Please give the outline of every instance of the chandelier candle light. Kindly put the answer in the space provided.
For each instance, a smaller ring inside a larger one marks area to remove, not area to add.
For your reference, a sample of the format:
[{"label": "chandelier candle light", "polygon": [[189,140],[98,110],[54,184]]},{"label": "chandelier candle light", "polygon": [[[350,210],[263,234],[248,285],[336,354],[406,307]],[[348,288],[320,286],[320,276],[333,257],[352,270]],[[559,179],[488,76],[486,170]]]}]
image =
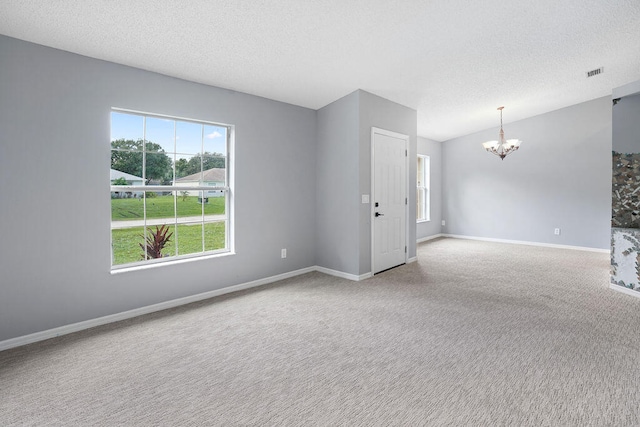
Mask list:
[{"label": "chandelier candle light", "polygon": [[519,149],[520,145],[522,141],[517,139],[513,139],[505,140],[504,131],[502,125],[502,111],[504,108],[504,106],[497,108],[500,112],[500,126],[499,137],[498,141],[492,140],[494,141],[483,142],[483,147],[486,151],[496,155],[503,159],[509,154]]}]

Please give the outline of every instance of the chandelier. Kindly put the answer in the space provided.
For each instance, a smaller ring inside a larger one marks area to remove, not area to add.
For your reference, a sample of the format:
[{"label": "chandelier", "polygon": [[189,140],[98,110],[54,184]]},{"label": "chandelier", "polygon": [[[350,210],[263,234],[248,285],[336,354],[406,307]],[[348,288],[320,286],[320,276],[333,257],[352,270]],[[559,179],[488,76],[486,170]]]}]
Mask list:
[{"label": "chandelier", "polygon": [[484,149],[488,152],[496,155],[503,159],[509,154],[519,149],[520,145],[522,141],[517,139],[513,139],[505,140],[504,131],[502,127],[502,111],[504,108],[504,106],[497,108],[500,112],[500,126],[499,137],[497,141],[489,141],[482,144]]}]

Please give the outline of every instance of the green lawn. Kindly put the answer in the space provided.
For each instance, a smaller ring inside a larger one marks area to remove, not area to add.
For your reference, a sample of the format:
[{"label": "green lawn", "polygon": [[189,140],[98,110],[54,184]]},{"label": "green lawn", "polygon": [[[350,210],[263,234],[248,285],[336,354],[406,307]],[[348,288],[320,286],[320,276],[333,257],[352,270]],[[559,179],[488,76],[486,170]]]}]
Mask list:
[{"label": "green lawn", "polygon": [[[205,251],[220,249],[225,247],[225,222],[214,222],[205,224],[187,225],[178,225],[176,234],[176,225],[170,225],[170,233],[174,233],[163,252],[165,256],[183,255],[193,253],[203,252],[203,227],[204,229],[204,247]],[[144,243],[143,232],[143,226],[124,229],[116,229],[112,230],[113,265],[118,265],[142,261],[144,252],[140,245]],[[176,240],[178,244],[178,250],[176,253]],[[155,230],[155,226],[150,228]]]},{"label": "green lawn", "polygon": [[[112,221],[138,220],[143,219],[143,200],[140,198],[127,198],[117,199],[111,199]],[[169,218],[174,217],[174,197],[171,195],[166,196],[148,197],[146,200],[147,218]],[[176,203],[178,217],[202,215],[202,204],[198,203],[198,198],[194,196],[187,197],[184,201],[181,196],[177,196]],[[204,204],[204,211],[205,215],[216,215],[225,213],[225,197],[209,197],[208,202]]]}]

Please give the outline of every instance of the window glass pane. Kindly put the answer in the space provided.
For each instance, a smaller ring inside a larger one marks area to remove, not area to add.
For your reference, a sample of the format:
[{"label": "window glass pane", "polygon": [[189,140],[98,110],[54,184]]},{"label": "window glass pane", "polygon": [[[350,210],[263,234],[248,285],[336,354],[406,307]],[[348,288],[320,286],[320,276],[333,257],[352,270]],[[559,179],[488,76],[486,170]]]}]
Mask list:
[{"label": "window glass pane", "polygon": [[174,130],[175,121],[171,119],[151,117],[146,117],[146,131],[145,135],[147,143],[147,150],[149,151],[156,152],[163,151],[167,153],[175,153],[174,139],[175,129]]},{"label": "window glass pane", "polygon": [[430,221],[430,201],[429,197],[430,197],[428,189],[425,189],[423,195],[424,193],[424,220],[429,221]]},{"label": "window glass pane", "polygon": [[203,125],[196,123],[177,121],[176,124],[176,153],[189,154],[197,154],[202,152]]},{"label": "window glass pane", "polygon": [[[192,174],[201,174],[203,170],[203,156],[200,154],[198,154],[194,156],[189,160],[190,167],[190,171],[192,171]],[[197,182],[199,183],[203,180],[202,179],[201,175],[197,175],[199,176],[193,178],[197,178]],[[206,166],[204,166],[204,169],[206,169]]]},{"label": "window glass pane", "polygon": [[211,215],[216,216],[224,216],[226,213],[226,202],[227,192],[223,190],[210,190],[205,192],[210,202],[204,206],[204,213],[206,217],[205,220],[210,220],[214,219],[219,220],[224,218],[210,218]]},{"label": "window glass pane", "polygon": [[132,152],[112,151],[111,156],[110,185],[144,185],[144,180],[142,177],[142,164],[143,154],[140,152]]},{"label": "window glass pane", "polygon": [[203,224],[201,221],[191,223],[179,224],[177,230],[177,238],[178,246],[177,255],[183,255],[203,252]]},{"label": "window glass pane", "polygon": [[[224,157],[214,156],[206,152],[205,155],[197,154],[192,156],[181,154],[178,155],[178,159],[176,162],[176,172],[180,171],[180,177],[192,175],[214,168],[224,168],[226,160]],[[194,176],[189,178],[192,181],[199,182],[201,181],[199,176]],[[208,179],[204,179],[206,182]]]},{"label": "window glass pane", "polygon": [[112,259],[113,265],[117,265],[141,261],[144,260],[144,252],[140,245],[144,242],[142,237],[144,229],[141,225],[137,227],[121,228],[116,228],[112,229]]},{"label": "window glass pane", "polygon": [[175,222],[175,201],[172,192],[168,191],[145,191],[144,193],[145,199],[147,225],[170,224]]},{"label": "window glass pane", "polygon": [[217,221],[219,222],[205,223],[204,228],[205,250],[208,251],[222,249],[226,247],[226,221]]},{"label": "window glass pane", "polygon": [[206,217],[205,220],[210,220],[215,219],[217,220],[224,219],[219,217],[215,218],[209,216],[224,216],[226,207],[226,190],[210,190],[204,192],[207,202],[204,206],[204,213]]},{"label": "window glass pane", "polygon": [[421,188],[424,184],[424,162],[422,157],[418,157],[417,162],[417,186]]},{"label": "window glass pane", "polygon": [[203,158],[203,174],[202,185],[222,187],[226,185],[226,172],[225,168],[226,164],[226,160],[224,157],[208,155],[204,155]]},{"label": "window glass pane", "polygon": [[208,200],[205,195],[203,199],[203,192],[195,190],[182,190],[174,193],[177,195],[176,208],[176,214],[179,222],[185,222],[202,221],[203,203],[207,206]]},{"label": "window glass pane", "polygon": [[166,258],[175,255],[175,239],[176,241],[175,224],[148,225],[143,240],[141,235],[138,237],[144,241],[144,243],[139,243],[141,260],[144,255],[146,249],[146,259],[151,259]]},{"label": "window glass pane", "polygon": [[421,189],[417,189],[417,207],[416,211],[417,215],[417,220],[424,220],[424,191]]},{"label": "window glass pane", "polygon": [[145,167],[144,176],[146,180],[146,185],[171,185],[173,180],[173,163],[171,158],[164,152],[147,152],[145,155]]},{"label": "window glass pane", "polygon": [[205,171],[214,168],[220,169],[224,169],[226,164],[226,158],[222,156],[218,155],[214,155],[207,153],[205,153],[202,160],[203,164],[203,170]]},{"label": "window glass pane", "polygon": [[[116,112],[111,112],[111,141],[121,140],[142,141],[144,136],[144,126],[143,124],[144,120],[143,116]],[[139,146],[141,149],[141,144]]]},{"label": "window glass pane", "polygon": [[116,191],[111,193],[111,214],[112,228],[120,228],[128,226],[127,222],[136,220],[140,221],[144,219],[144,204],[142,198],[142,192]]},{"label": "window glass pane", "polygon": [[111,182],[113,186],[115,180],[119,180],[115,184],[127,182],[131,185],[139,185],[143,182],[142,173],[142,143],[129,140],[119,140],[111,142],[111,146],[117,148],[111,150]]},{"label": "window glass pane", "polygon": [[178,153],[176,154],[175,167],[175,174],[176,182],[180,182],[183,185],[197,185],[200,179],[199,173],[201,172],[200,159],[199,154],[196,160],[192,160],[196,156],[192,155]]},{"label": "window glass pane", "polygon": [[225,127],[210,125],[204,125],[204,148],[203,150],[205,153],[216,154],[220,156],[226,156],[227,150],[226,146],[227,138],[227,128]]}]

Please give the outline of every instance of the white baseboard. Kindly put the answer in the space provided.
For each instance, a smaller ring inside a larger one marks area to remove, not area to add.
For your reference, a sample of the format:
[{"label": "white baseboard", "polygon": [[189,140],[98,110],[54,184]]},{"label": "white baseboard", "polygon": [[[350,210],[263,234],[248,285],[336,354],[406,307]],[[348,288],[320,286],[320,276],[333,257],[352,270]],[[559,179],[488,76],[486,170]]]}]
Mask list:
[{"label": "white baseboard", "polygon": [[355,281],[360,281],[372,277],[371,272],[360,275],[356,275],[335,270],[323,267],[317,266],[316,265],[315,270],[319,272],[333,276],[350,280]]},{"label": "white baseboard", "polygon": [[420,243],[431,240],[441,237],[444,237],[445,235],[441,233],[434,235],[420,238],[415,241],[418,243]]},{"label": "white baseboard", "polygon": [[515,244],[534,246],[564,249],[578,250],[592,252],[605,253],[610,254],[610,249],[591,248],[589,247],[575,246],[552,244],[535,242],[489,238],[470,236],[447,234],[443,234],[440,236],[444,237],[462,239],[483,241],[492,242]]},{"label": "white baseboard", "polygon": [[[115,322],[203,300],[230,293],[264,285],[315,271],[341,278],[354,281],[361,281],[374,276],[371,272],[359,275],[352,274],[318,266],[313,266],[249,282],[172,300],[97,318],[58,327],[22,336],[0,341],[0,351],[29,344],[48,339]],[[408,258],[407,263],[416,262],[418,257]],[[429,237],[431,238],[440,237],[441,235]]]},{"label": "white baseboard", "polygon": [[638,291],[623,287],[624,286],[616,285],[611,283],[609,287],[614,290],[625,294],[633,296],[637,298],[640,298],[640,291]]},{"label": "white baseboard", "polygon": [[[76,332],[98,326],[123,320],[211,298],[229,293],[256,287],[315,271],[337,277],[355,281],[360,281],[374,276],[371,272],[360,275],[351,274],[318,266],[313,266],[241,284],[151,305],[123,312],[88,320],[5,340],[0,342],[0,351]],[[611,251],[604,249],[539,243],[458,235],[446,234],[438,234],[417,240],[422,242],[440,237],[445,237],[474,240],[548,247],[606,253]],[[612,284],[610,289],[640,298],[640,292]],[[408,258],[408,263],[417,261],[417,257]]]},{"label": "white baseboard", "polygon": [[183,305],[211,298],[229,293],[243,290],[264,285],[300,275],[316,271],[333,276],[355,281],[360,281],[373,276],[370,272],[360,275],[355,275],[318,266],[313,266],[249,282],[172,300],[127,311],[58,327],[18,337],[0,341],[0,351],[29,344],[99,326]]},{"label": "white baseboard", "polygon": [[320,271],[315,267],[309,267],[274,276],[228,287],[147,306],[123,312],[75,323],[23,336],[0,341],[0,351],[76,332],[98,326],[123,320],[203,300],[229,293],[256,287],[315,271]]}]

